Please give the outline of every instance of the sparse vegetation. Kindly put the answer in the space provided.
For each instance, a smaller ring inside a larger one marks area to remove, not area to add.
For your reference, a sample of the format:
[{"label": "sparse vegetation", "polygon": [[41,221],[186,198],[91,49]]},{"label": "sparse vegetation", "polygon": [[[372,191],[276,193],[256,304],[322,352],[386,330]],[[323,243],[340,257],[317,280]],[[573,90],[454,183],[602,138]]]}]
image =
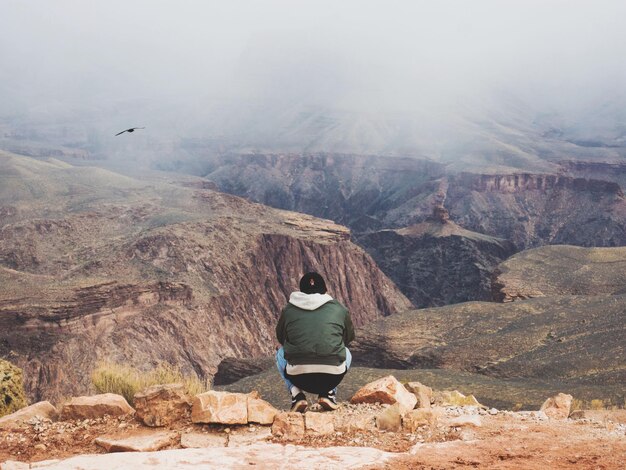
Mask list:
[{"label": "sparse vegetation", "polygon": [[616,410],[622,408],[626,408],[626,406],[620,406],[619,400],[616,402],[610,398],[604,399],[592,399],[587,401],[585,400],[573,399],[571,407],[572,411],[577,410]]},{"label": "sparse vegetation", "polygon": [[23,386],[22,370],[5,360],[0,359],[0,417],[14,412],[28,405]]},{"label": "sparse vegetation", "polygon": [[112,362],[101,362],[92,373],[92,382],[98,393],[114,393],[124,396],[128,402],[132,404],[135,393],[153,385],[172,383],[182,383],[188,393],[192,396],[210,389],[209,383],[203,381],[194,375],[186,376],[176,367],[168,363],[160,363],[156,368],[146,372],[129,366]]}]

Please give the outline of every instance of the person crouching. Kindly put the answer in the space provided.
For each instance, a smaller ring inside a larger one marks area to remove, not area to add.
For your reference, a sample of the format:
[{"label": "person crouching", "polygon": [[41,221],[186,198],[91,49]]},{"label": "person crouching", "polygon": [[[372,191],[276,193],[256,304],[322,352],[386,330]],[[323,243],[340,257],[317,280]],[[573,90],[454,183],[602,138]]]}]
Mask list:
[{"label": "person crouching", "polygon": [[339,302],[328,295],[324,279],[321,275],[315,272],[309,272],[302,277],[299,284],[300,291],[291,292],[289,301],[282,311],[276,329],[276,337],[281,345],[276,354],[276,362],[278,370],[285,382],[292,399],[291,411],[304,413],[309,405],[304,392],[318,394],[318,403],[323,409],[328,411],[337,409],[336,393],[338,386],[349,369],[351,362],[351,354],[346,346],[355,338],[354,328],[348,310]]}]

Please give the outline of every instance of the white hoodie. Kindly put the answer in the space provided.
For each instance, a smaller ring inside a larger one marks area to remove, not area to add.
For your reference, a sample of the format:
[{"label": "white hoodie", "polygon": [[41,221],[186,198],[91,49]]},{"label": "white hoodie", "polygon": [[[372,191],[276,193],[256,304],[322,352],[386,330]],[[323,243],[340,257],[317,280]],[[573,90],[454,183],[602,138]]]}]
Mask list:
[{"label": "white hoodie", "polygon": [[307,294],[300,291],[296,291],[291,293],[289,300],[289,303],[299,308],[312,311],[317,309],[326,303],[334,299],[330,295],[326,294],[312,293],[314,294]]}]

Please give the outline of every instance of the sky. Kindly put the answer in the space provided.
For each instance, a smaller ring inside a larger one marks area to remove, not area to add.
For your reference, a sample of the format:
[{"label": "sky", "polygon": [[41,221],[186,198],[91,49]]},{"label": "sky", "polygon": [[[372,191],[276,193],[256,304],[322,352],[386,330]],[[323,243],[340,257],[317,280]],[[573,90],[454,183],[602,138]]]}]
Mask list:
[{"label": "sky", "polygon": [[[232,133],[250,126],[264,133],[263,121],[285,127],[284,121],[309,109],[363,116],[388,114],[419,119],[437,112],[448,117],[459,109],[499,108],[502,96],[514,96],[536,113],[558,111],[574,116],[624,99],[626,84],[626,28],[626,2],[619,0],[439,0],[247,1],[147,0],[103,1],[59,0],[0,0],[0,117],[20,118],[39,122],[98,116],[108,124],[157,116],[162,127],[170,126],[180,135],[201,135],[210,128]],[[280,116],[283,121],[272,121],[271,116]]]}]

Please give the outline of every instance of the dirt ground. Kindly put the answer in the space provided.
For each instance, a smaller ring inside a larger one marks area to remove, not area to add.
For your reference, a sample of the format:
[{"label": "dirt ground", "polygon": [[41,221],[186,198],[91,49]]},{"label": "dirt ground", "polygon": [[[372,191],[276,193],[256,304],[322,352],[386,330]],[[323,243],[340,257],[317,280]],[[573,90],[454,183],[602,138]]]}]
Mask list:
[{"label": "dirt ground", "polygon": [[[339,431],[325,436],[308,435],[303,439],[289,443],[313,447],[349,446],[372,447],[391,452],[397,452],[398,456],[383,467],[372,467],[368,470],[381,469],[448,469],[471,468],[510,469],[624,469],[626,465],[626,426],[623,414],[610,412],[584,419],[560,421],[540,419],[526,413],[501,412],[480,416],[481,426],[453,426],[448,422],[458,414],[458,409],[447,412],[440,419],[438,425],[432,428],[419,428],[415,433],[381,432],[374,428],[367,430]],[[93,442],[96,437],[104,435],[123,435],[148,429],[130,417],[64,422],[31,421],[28,425],[8,431],[0,431],[0,462],[11,459],[30,462],[51,459],[60,459],[79,454],[105,453],[103,449]],[[168,428],[178,432],[253,433],[259,426],[230,427],[214,425],[196,425],[185,419]],[[348,405],[335,412],[345,415],[380,412],[374,406],[364,410]],[[180,442],[173,441],[169,449],[180,448]]]}]

